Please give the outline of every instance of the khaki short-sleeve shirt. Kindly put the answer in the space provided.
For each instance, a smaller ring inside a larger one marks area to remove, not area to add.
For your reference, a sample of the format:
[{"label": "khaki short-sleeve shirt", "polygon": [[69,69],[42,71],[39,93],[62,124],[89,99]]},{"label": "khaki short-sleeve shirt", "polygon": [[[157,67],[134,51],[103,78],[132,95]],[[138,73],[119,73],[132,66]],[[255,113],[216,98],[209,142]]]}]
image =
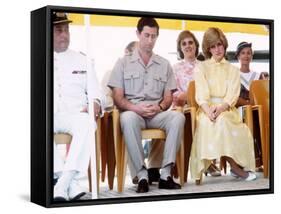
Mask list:
[{"label": "khaki short-sleeve shirt", "polygon": [[175,91],[176,87],[176,83],[172,69],[169,61],[160,56],[153,54],[148,64],[145,66],[142,60],[139,55],[137,49],[132,55],[124,57],[118,60],[114,67],[109,80],[108,86],[112,88],[120,88],[124,89],[125,97],[131,102],[135,104],[143,102],[152,104],[156,104],[160,102],[163,98],[164,92],[167,90]]}]

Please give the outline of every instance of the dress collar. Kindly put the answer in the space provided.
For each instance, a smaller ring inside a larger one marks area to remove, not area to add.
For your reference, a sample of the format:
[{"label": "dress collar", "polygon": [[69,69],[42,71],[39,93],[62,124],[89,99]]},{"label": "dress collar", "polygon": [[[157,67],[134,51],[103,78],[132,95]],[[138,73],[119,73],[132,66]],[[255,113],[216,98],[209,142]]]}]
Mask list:
[{"label": "dress collar", "polygon": [[212,57],[211,56],[210,62],[213,64],[219,65],[222,64],[226,64],[227,62],[227,61],[224,57],[220,62],[214,61],[216,60]]},{"label": "dress collar", "polygon": [[182,61],[184,64],[186,64],[184,63],[194,65],[199,61],[195,58],[193,61],[189,61],[184,59]]}]

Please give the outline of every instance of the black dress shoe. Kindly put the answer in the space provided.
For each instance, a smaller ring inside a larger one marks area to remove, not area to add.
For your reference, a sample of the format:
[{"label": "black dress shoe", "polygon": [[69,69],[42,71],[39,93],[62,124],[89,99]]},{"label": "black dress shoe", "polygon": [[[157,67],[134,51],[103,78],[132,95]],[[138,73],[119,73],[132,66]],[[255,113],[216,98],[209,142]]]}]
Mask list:
[{"label": "black dress shoe", "polygon": [[58,178],[53,178],[53,186],[55,186],[58,180]]},{"label": "black dress shoe", "polygon": [[70,199],[70,201],[74,201],[79,200],[82,196],[86,195],[86,192],[82,192],[78,194],[74,197]]},{"label": "black dress shoe", "polygon": [[54,197],[53,201],[54,199],[54,202],[63,202],[67,201],[66,198],[62,197]]},{"label": "black dress shoe", "polygon": [[148,179],[150,186],[152,183],[153,182],[159,182],[160,176],[159,169],[157,168],[149,168],[148,171]]},{"label": "black dress shoe", "polygon": [[178,184],[174,182],[172,178],[170,176],[166,178],[168,179],[166,180],[164,180],[160,178],[159,183],[159,189],[181,189],[181,185]]},{"label": "black dress shoe", "polygon": [[145,193],[149,191],[149,187],[148,183],[146,179],[143,179],[139,181],[138,186],[136,192],[139,193]]}]

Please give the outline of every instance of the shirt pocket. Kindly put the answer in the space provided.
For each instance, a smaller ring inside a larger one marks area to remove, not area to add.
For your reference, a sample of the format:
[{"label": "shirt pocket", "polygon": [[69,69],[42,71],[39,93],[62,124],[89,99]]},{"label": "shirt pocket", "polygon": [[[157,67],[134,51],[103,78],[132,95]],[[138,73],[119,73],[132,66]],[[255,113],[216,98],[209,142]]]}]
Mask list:
[{"label": "shirt pocket", "polygon": [[129,94],[131,95],[135,94],[138,90],[140,86],[141,81],[140,78],[140,72],[136,71],[126,71],[128,72],[124,72],[124,84],[125,94]]},{"label": "shirt pocket", "polygon": [[166,76],[162,74],[154,74],[153,79],[154,93],[160,96],[162,96],[164,92],[165,87],[167,83],[167,76]]}]

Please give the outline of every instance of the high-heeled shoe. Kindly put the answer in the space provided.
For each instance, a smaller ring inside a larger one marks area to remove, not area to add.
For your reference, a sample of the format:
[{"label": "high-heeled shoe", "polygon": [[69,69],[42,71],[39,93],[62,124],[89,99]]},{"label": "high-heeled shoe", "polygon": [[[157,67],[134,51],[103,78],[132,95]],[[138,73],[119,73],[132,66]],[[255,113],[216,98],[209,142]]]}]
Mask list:
[{"label": "high-heeled shoe", "polygon": [[236,178],[240,178],[246,181],[252,181],[256,179],[257,177],[255,173],[250,171],[247,171],[248,175],[246,178],[242,177],[237,174],[231,169],[230,171],[231,175],[232,176]]},{"label": "high-heeled shoe", "polygon": [[216,177],[221,176],[221,173],[219,169],[213,164],[212,164],[208,167],[207,171],[206,169],[204,173],[205,175],[206,177],[209,173],[210,176]]},{"label": "high-heeled shoe", "polygon": [[243,180],[247,181],[251,181],[256,180],[257,177],[255,173],[250,171],[248,173],[248,177]]},{"label": "high-heeled shoe", "polygon": [[230,172],[231,176],[237,178],[241,177],[238,175],[231,169]]}]

